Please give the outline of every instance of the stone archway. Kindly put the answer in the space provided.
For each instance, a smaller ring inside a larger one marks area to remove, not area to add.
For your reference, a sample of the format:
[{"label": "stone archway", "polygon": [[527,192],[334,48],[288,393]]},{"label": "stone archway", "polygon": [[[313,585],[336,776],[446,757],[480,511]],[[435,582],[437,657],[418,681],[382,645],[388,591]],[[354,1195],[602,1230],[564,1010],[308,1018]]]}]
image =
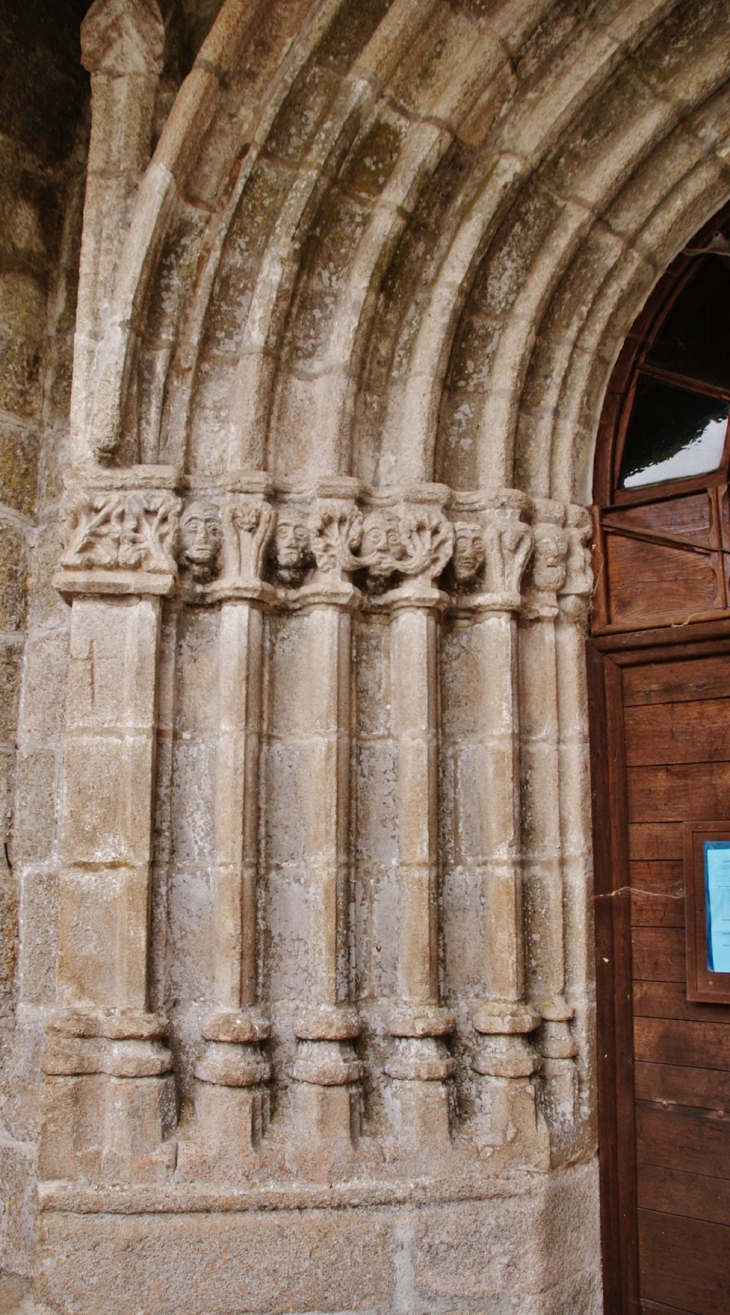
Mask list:
[{"label": "stone archway", "polygon": [[[43,1064],[41,1297],[55,1309],[96,1310],[87,1259],[111,1286],[124,1274],[114,1248],[122,1230],[136,1260],[130,1300],[143,1305],[161,1279],[176,1310],[240,1310],[251,1263],[263,1286],[258,1309],[283,1309],[283,1284],[294,1282],[293,1309],[351,1309],[430,1299],[516,1294],[524,1310],[597,1310],[590,876],[583,635],[589,597],[587,492],[595,427],[611,365],[639,306],[684,241],[730,193],[725,6],[629,3],[565,12],[554,5],[227,1],[147,161],[164,30],[151,1],[97,0],[83,26],[94,105],[73,383],[72,453],[60,515],[63,544],[55,584],[72,606],[60,840],[58,998]],[[316,1274],[310,1283],[298,1258],[308,1204]],[[223,1244],[232,1258],[230,1273],[206,1278]],[[271,1223],[259,1206],[276,1207],[277,1262],[269,1260]]]}]

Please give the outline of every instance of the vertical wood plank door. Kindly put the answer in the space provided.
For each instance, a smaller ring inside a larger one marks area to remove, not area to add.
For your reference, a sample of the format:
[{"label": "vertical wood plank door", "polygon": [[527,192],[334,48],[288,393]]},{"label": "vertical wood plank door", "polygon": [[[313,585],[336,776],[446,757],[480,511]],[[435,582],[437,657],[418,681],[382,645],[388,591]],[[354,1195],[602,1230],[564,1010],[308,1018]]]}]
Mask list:
[{"label": "vertical wood plank door", "polygon": [[651,648],[653,632],[636,648],[594,641],[590,658],[594,731],[594,808],[596,815],[597,914],[601,1076],[601,1150],[604,1181],[604,1242],[608,1314],[730,1315],[730,1006],[688,1002],[686,976],[683,823],[707,821],[730,823],[730,634],[683,644],[667,643]]},{"label": "vertical wood plank door", "polygon": [[[601,1203],[606,1315],[730,1315],[730,1005],[697,1002],[697,958],[707,955],[700,938],[693,937],[692,990],[687,992],[684,826],[718,822],[730,837],[730,314],[730,208],[728,204],[695,235],[656,286],[624,343],[610,380],[599,427],[593,488],[595,588],[588,653],[593,793]],[[702,850],[692,842],[686,849],[690,860]],[[689,888],[703,893],[702,873]],[[722,982],[717,995],[730,999]]]}]

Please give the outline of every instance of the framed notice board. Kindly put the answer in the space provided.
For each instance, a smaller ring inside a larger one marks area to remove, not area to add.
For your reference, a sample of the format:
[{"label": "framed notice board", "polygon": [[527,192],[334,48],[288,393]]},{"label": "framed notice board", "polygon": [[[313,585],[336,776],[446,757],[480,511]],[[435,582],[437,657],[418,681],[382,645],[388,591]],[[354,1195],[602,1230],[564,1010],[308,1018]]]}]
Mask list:
[{"label": "framed notice board", "polygon": [[685,915],[687,970],[687,996],[690,1001],[730,1004],[730,822],[704,822],[684,824]]}]

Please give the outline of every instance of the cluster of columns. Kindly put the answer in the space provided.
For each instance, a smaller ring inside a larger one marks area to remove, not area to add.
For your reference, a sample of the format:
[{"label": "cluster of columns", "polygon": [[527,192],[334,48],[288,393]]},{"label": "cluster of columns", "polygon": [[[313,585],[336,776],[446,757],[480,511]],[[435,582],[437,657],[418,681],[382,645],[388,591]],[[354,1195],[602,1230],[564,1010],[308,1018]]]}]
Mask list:
[{"label": "cluster of columns", "polygon": [[[64,555],[55,583],[72,605],[62,837],[58,1002],[45,1059],[44,1176],[67,1178],[125,1168],[134,1177],[170,1172],[175,1111],[166,1021],[148,1009],[149,902],[162,598],[177,591],[184,605],[216,604],[220,607],[214,897],[215,979],[195,1073],[197,1130],[213,1157],[250,1156],[265,1131],[270,1071],[265,1044],[271,1026],[257,994],[257,884],[265,610],[295,608],[306,630],[308,696],[299,709],[306,888],[310,912],[307,996],[295,1006],[296,1055],[290,1073],[294,1111],[312,1144],[350,1148],[357,1131],[360,1020],[348,987],[348,913],[350,880],[351,632],[354,609],[386,610],[389,615],[398,848],[397,996],[388,1015],[390,1112],[403,1153],[449,1145],[449,1084],[456,1067],[445,1041],[456,1025],[439,988],[439,631],[444,611],[454,609],[474,628],[490,680],[471,692],[481,807],[466,846],[466,862],[477,869],[484,896],[483,993],[470,1020],[479,1039],[474,1060],[482,1143],[497,1144],[535,1111],[530,1078],[541,1061],[569,1061],[574,1052],[565,1004],[559,797],[543,797],[544,825],[534,824],[523,855],[519,760],[559,788],[559,726],[543,722],[518,680],[536,664],[556,672],[556,624],[569,624],[578,639],[588,589],[585,512],[551,503],[532,504],[517,491],[458,495],[439,485],[375,492],[343,477],[277,500],[267,476],[257,472],[180,501],[171,469],[140,467],[70,476],[63,509]],[[526,879],[547,908],[539,966],[525,982],[523,864]],[[529,710],[520,746],[519,705]],[[560,611],[557,595],[574,603]]]}]

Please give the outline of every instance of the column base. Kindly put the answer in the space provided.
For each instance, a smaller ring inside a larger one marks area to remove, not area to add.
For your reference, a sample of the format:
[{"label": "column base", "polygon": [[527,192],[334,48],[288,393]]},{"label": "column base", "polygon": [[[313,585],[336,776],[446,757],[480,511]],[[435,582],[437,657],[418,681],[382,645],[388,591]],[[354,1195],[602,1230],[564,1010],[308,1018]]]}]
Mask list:
[{"label": "column base", "polygon": [[224,1087],[242,1088],[255,1086],[268,1082],[271,1072],[269,1063],[261,1054],[257,1044],[249,1044],[230,1042],[208,1042],[195,1067],[195,1076],[200,1082],[214,1084]]},{"label": "column base", "polygon": [[306,1156],[308,1146],[321,1167],[351,1154],[360,1133],[360,1083],[364,1065],[357,1059],[353,1042],[360,1032],[361,1023],[356,1011],[348,1005],[320,1005],[302,1008],[295,1022],[297,1053],[292,1069],[291,1110],[302,1152]]},{"label": "column base", "polygon": [[270,1098],[268,1088],[254,1085],[238,1086],[219,1085],[208,1081],[196,1080],[194,1085],[195,1127],[193,1135],[179,1139],[178,1177],[187,1181],[234,1181],[248,1176],[258,1156],[269,1120]]},{"label": "column base", "polygon": [[39,1147],[39,1175],[40,1179],[95,1182],[142,1182],[163,1180],[175,1169],[177,1144],[169,1139],[175,1129],[177,1116],[174,1080],[171,1076],[151,1077],[118,1077],[103,1073],[70,1076],[46,1075],[41,1088],[41,1127]]},{"label": "column base", "polygon": [[544,1058],[541,1068],[541,1082],[540,1104],[544,1108],[550,1132],[550,1166],[555,1168],[572,1161],[575,1155],[575,1145],[578,1126],[578,1074],[573,1058]]},{"label": "column base", "polygon": [[435,1160],[451,1152],[451,1094],[446,1082],[392,1078],[386,1090],[385,1099],[399,1154],[413,1160],[414,1165],[431,1164]]},{"label": "column base", "polygon": [[[455,1074],[456,1064],[439,1035],[395,1035],[392,1053],[385,1066],[385,1072],[391,1080],[388,1088],[387,1105],[400,1152],[429,1160],[450,1150],[451,1098],[448,1080]],[[446,1015],[444,1022],[450,1021]]]},{"label": "column base", "polygon": [[326,1149],[335,1158],[351,1153],[359,1138],[360,1110],[360,1093],[357,1084],[339,1085],[324,1085],[301,1081],[295,1081],[291,1088],[292,1117],[299,1146],[303,1149],[309,1148],[317,1158],[321,1158],[322,1150]]},{"label": "column base", "polygon": [[292,1068],[292,1114],[302,1146],[310,1144],[319,1160],[326,1147],[335,1159],[351,1151],[358,1140],[360,1128],[360,1099],[359,1084],[363,1071],[363,1064],[357,1059],[351,1039],[353,1025],[344,1021],[339,1031],[348,1031],[348,1039],[312,1039],[301,1036],[301,1031],[318,1031],[316,1023],[311,1027],[297,1026],[298,1040],[297,1056]]},{"label": "column base", "polygon": [[547,1131],[539,1112],[534,1082],[527,1078],[511,1078],[479,1074],[476,1084],[475,1110],[470,1130],[480,1152],[490,1152],[512,1146],[522,1161],[526,1158],[537,1167],[547,1167]]}]

